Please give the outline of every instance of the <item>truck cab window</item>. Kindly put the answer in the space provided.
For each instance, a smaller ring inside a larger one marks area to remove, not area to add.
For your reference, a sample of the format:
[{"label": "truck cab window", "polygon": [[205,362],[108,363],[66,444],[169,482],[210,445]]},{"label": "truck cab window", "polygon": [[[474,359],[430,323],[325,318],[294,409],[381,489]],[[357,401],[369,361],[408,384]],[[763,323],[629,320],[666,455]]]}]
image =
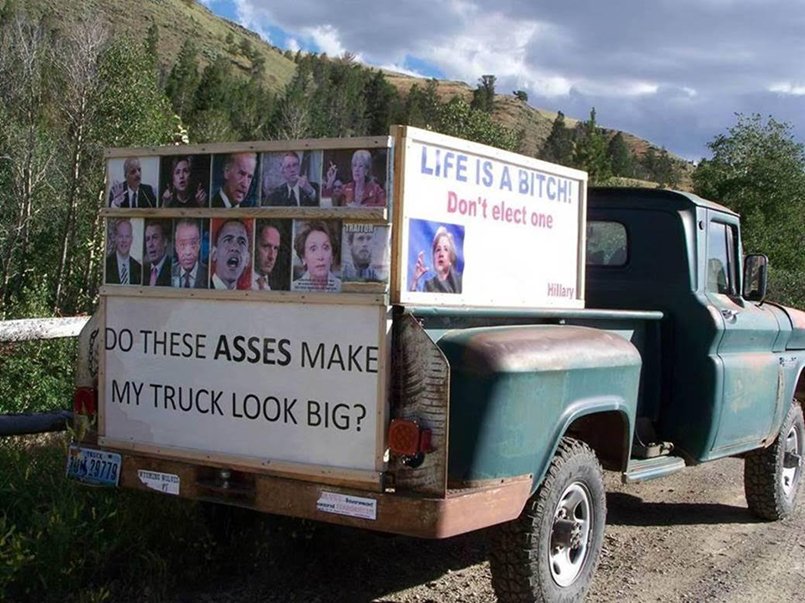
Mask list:
[{"label": "truck cab window", "polygon": [[590,221],[587,226],[586,253],[586,264],[593,266],[622,266],[627,263],[628,253],[628,238],[624,225],[618,222]]},{"label": "truck cab window", "polygon": [[734,230],[732,226],[718,222],[710,222],[708,239],[707,282],[706,287],[708,291],[721,294],[732,295],[737,295],[737,272]]}]

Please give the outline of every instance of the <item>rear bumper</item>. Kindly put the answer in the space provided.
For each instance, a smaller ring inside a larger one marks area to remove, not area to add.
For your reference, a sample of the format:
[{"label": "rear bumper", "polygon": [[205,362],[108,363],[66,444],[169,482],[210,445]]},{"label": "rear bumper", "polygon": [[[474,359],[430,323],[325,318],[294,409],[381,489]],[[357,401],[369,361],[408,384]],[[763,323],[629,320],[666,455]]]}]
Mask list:
[{"label": "rear bumper", "polygon": [[[220,480],[220,469],[184,462],[121,452],[124,459],[119,486],[141,490],[150,490],[138,475],[140,470],[177,475],[180,479],[179,496],[190,499],[233,505],[263,512],[415,537],[441,539],[512,520],[519,516],[530,494],[533,476],[523,475],[480,487],[449,491],[444,498],[424,497],[408,493],[372,492],[259,474],[234,472],[226,485]],[[374,520],[321,510],[319,502],[330,495],[354,497],[373,509]]]}]

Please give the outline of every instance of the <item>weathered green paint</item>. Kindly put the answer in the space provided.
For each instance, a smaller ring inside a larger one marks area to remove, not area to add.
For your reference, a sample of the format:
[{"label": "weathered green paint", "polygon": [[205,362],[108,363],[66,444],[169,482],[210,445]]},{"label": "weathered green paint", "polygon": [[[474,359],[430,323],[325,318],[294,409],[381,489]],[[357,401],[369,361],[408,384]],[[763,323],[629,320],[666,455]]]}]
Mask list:
[{"label": "weathered green paint", "polygon": [[559,440],[571,422],[586,414],[608,411],[621,412],[630,427],[634,422],[640,366],[640,357],[635,347],[623,338],[605,331],[581,327],[543,325],[475,328],[448,331],[437,343],[447,357],[451,370],[450,435],[448,459],[448,475],[453,481],[471,482],[531,473],[535,484],[540,481]]},{"label": "weathered green paint", "polygon": [[587,267],[587,305],[591,307],[658,310],[664,313],[661,329],[662,385],[654,425],[658,438],[671,441],[692,462],[712,459],[760,447],[776,435],[794,391],[805,357],[785,350],[797,336],[786,313],[770,304],[750,303],[739,296],[716,293],[707,290],[707,260],[709,224],[713,221],[733,226],[738,236],[735,242],[738,278],[742,273],[738,217],[732,211],[693,195],[661,190],[625,189],[590,189],[588,197],[588,219],[622,222],[628,231],[630,253],[628,263],[621,267]]}]

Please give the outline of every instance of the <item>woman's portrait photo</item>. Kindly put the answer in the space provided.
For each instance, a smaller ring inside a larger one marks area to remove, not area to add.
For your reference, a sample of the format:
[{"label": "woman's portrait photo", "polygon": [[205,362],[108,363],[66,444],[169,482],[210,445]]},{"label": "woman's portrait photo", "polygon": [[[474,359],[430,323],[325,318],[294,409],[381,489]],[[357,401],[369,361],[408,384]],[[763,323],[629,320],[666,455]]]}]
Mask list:
[{"label": "woman's portrait photo", "polygon": [[341,226],[340,222],[312,221],[306,221],[296,220],[294,224],[294,279],[291,285],[291,291],[320,292],[337,292],[341,290],[341,281],[338,275],[337,263],[340,256],[340,238]]},{"label": "woman's portrait photo", "polygon": [[210,157],[206,155],[176,155],[162,157],[160,167],[160,206],[164,208],[190,208],[207,207],[209,200],[208,192],[210,181]]},{"label": "woman's portrait photo", "polygon": [[409,225],[408,278],[410,291],[459,294],[462,292],[462,278],[464,267],[463,249],[464,239],[464,227],[460,225],[442,223],[411,219]]},{"label": "woman's portrait photo", "polygon": [[[341,150],[325,152],[324,157],[325,182],[322,191],[322,199],[329,199],[329,205],[336,207],[386,207],[385,185],[387,166],[387,149],[359,150]],[[327,206],[324,200],[321,205]]]}]

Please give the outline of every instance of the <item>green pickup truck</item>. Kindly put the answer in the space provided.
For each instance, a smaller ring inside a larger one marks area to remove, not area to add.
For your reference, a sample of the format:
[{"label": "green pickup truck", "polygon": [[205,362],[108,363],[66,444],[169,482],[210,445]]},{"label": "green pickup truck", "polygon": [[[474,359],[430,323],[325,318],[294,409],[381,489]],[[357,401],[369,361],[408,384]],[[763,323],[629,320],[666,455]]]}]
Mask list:
[{"label": "green pickup truck", "polygon": [[[345,208],[209,210],[214,231],[217,211],[258,218],[261,212],[298,221],[342,214],[346,244],[347,223],[385,225],[391,260],[385,283],[343,284],[340,293],[224,291],[186,293],[116,285],[105,287],[100,309],[83,333],[74,409],[88,430],[69,452],[68,475],[83,481],[147,490],[264,512],[418,537],[443,538],[495,525],[491,562],[493,586],[501,601],[575,601],[585,597],[601,554],[606,514],[602,469],[620,472],[625,483],[661,477],[699,463],[735,455],[745,459],[745,492],[750,511],[771,521],[792,513],[803,473],[805,377],[805,313],[766,301],[767,261],[764,255],[742,256],[739,217],[727,208],[686,193],[663,190],[587,188],[585,174],[405,127],[383,140],[354,145],[388,149],[389,208],[359,211]],[[540,303],[518,305],[515,279],[496,276],[482,257],[484,242],[525,232],[546,242],[540,254],[526,254],[528,269],[538,272],[570,255],[570,279],[547,276],[539,283]],[[451,216],[459,227],[433,229],[433,265],[446,238],[453,245],[447,263],[464,271],[439,290],[415,290],[426,268],[415,242],[420,221],[414,209],[436,224]],[[445,193],[419,208],[424,183],[449,180]],[[492,283],[513,286],[503,307],[496,307]],[[104,217],[134,219],[144,210],[109,209]],[[431,217],[437,199],[444,199],[444,217]],[[572,238],[556,257],[545,252]],[[285,389],[285,375],[293,375],[293,390]],[[214,322],[226,312],[226,325]]]}]

